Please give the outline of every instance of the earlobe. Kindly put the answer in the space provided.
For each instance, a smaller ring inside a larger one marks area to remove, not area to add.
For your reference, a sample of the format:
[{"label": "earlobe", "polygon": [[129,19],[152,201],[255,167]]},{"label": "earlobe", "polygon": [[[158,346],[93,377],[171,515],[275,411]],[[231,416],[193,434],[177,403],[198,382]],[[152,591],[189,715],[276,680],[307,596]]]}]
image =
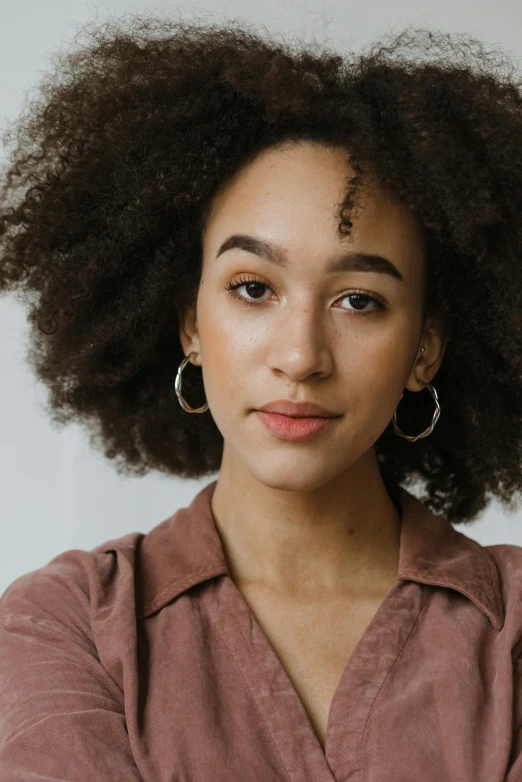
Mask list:
[{"label": "earlobe", "polygon": [[187,356],[193,353],[199,356],[200,350],[199,343],[199,339],[197,327],[197,322],[194,310],[191,310],[183,314],[178,313],[179,335],[184,354]]},{"label": "earlobe", "polygon": [[198,361],[192,361],[192,354],[195,356],[199,356],[200,352],[199,339],[197,335],[190,337],[184,330],[180,330],[180,340],[183,351],[186,357],[191,356],[190,363],[192,363],[196,366],[202,366]]},{"label": "earlobe", "polygon": [[[410,376],[405,386],[406,389],[415,393],[418,392],[429,385],[429,380],[424,380],[416,376],[415,372],[415,368],[418,367],[419,359],[423,359],[426,350],[425,345],[420,345],[417,359],[412,367]],[[422,362],[426,367],[426,362],[423,360]]]}]

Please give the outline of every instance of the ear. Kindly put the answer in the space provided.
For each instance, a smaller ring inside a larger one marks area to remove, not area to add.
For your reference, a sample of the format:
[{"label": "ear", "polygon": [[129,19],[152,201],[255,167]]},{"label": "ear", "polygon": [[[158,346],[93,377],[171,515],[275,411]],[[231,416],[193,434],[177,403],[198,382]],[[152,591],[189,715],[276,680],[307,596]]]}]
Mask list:
[{"label": "ear", "polygon": [[192,352],[198,353],[194,356],[189,361],[197,366],[201,366],[199,334],[198,335],[196,308],[194,305],[185,312],[181,314],[178,313],[178,317],[180,340],[184,354],[187,356]]},{"label": "ear", "polygon": [[[434,378],[442,363],[451,335],[450,329],[445,335],[441,322],[431,317],[423,329],[417,352],[418,356],[413,365],[405,387],[411,391],[417,392],[423,389]],[[421,346],[425,346],[425,352],[421,351]]]}]

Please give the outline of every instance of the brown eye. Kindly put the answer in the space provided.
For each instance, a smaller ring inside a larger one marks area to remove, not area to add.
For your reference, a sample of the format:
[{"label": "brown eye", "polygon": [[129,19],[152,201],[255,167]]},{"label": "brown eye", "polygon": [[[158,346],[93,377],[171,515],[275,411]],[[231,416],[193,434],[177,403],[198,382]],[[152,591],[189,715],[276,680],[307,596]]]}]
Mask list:
[{"label": "brown eye", "polygon": [[[267,284],[251,278],[247,279],[241,279],[234,283],[230,283],[226,286],[226,290],[230,290],[232,297],[240,300],[247,304],[255,304],[255,298],[260,299],[262,294],[261,288],[271,288]],[[243,287],[248,288],[248,295],[254,294],[254,299],[249,299],[232,292]],[[256,292],[260,294],[259,296],[255,296]]]},{"label": "brown eye", "polygon": [[[383,309],[384,305],[381,301],[372,295],[360,292],[352,292],[354,293],[345,294],[340,300],[347,298],[350,299],[355,299],[355,310],[361,312],[372,311],[376,309]],[[373,302],[374,306],[368,309],[367,307],[359,308],[358,305],[364,305],[369,302]]]}]

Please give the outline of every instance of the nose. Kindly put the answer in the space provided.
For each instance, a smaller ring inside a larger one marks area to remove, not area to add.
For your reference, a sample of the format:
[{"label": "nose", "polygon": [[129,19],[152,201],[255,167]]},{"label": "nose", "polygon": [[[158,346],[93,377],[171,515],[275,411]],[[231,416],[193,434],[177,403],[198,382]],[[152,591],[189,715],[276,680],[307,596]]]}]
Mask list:
[{"label": "nose", "polygon": [[300,309],[296,306],[278,319],[276,328],[272,336],[269,357],[270,366],[275,371],[283,372],[294,380],[304,380],[312,375],[327,376],[332,370],[333,361],[331,341],[334,324],[330,324],[330,328],[324,323],[318,309],[307,306]]}]

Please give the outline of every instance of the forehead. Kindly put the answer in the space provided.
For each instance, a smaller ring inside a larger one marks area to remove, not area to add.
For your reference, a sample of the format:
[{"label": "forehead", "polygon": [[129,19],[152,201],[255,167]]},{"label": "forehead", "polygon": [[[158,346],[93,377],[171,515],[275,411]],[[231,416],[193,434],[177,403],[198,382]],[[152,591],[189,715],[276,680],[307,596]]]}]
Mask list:
[{"label": "forehead", "polygon": [[359,250],[393,257],[394,263],[401,264],[405,277],[413,275],[424,253],[424,235],[416,218],[404,204],[369,178],[360,192],[360,205],[350,216],[352,223],[351,236],[342,236],[338,231],[339,218],[338,209],[347,188],[348,178],[353,172],[347,163],[347,150],[318,145],[304,144],[294,148],[277,148],[264,151],[252,162],[235,173],[223,186],[214,201],[204,236],[204,253],[215,255],[224,239],[231,233],[252,233],[285,247],[290,255],[295,254],[321,257],[352,246]]}]

